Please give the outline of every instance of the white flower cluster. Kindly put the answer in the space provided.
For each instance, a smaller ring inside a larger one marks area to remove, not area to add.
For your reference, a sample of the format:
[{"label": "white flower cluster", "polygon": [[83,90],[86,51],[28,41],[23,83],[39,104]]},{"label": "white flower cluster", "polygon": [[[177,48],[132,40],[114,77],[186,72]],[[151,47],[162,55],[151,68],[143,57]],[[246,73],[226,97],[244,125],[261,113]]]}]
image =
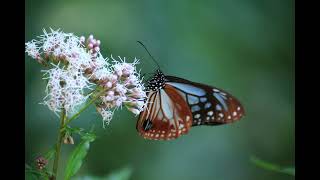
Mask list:
[{"label": "white flower cluster", "polygon": [[51,29],[51,33],[47,33],[44,29],[44,35],[39,36],[38,40],[33,40],[26,43],[26,53],[33,58],[42,64],[53,67],[51,69],[45,70],[44,79],[48,79],[46,91],[47,95],[44,99],[44,103],[54,112],[60,112],[63,107],[67,113],[74,112],[77,106],[81,105],[86,101],[88,96],[84,95],[85,91],[95,85],[104,91],[100,97],[100,102],[96,102],[97,110],[102,116],[104,124],[108,124],[112,118],[114,110],[125,105],[129,110],[135,114],[139,114],[143,109],[146,96],[145,89],[139,74],[136,70],[137,59],[132,63],[125,62],[125,58],[121,59],[119,56],[120,61],[115,60],[112,56],[113,64],[108,63],[108,58],[104,59],[100,52],[100,44],[102,43],[91,35],[86,39],[85,37],[78,37],[70,33],[64,33],[59,30],[55,31]]},{"label": "white flower cluster", "polygon": [[[140,75],[136,70],[135,66],[138,62],[137,58],[133,63],[129,63],[125,62],[125,58],[121,59],[119,56],[120,61],[116,61],[112,56],[114,63],[111,67],[111,71],[106,72],[102,73],[99,70],[99,74],[93,74],[99,81],[102,87],[106,88],[106,92],[101,97],[101,102],[99,106],[100,110],[105,111],[109,109],[118,108],[124,104],[131,112],[137,115],[142,111],[145,103],[146,94],[145,89],[140,79]],[[109,123],[108,118],[110,114],[106,114],[106,123]]]},{"label": "white flower cluster", "polygon": [[44,99],[44,104],[48,106],[50,110],[56,112],[60,112],[63,107],[67,113],[73,113],[77,106],[83,104],[87,98],[84,94],[84,89],[90,89],[91,84],[86,77],[82,74],[76,71],[71,68],[60,68],[59,66],[52,64],[54,68],[48,70],[44,70],[44,78],[42,79],[47,79],[48,81],[46,89],[47,94]]}]

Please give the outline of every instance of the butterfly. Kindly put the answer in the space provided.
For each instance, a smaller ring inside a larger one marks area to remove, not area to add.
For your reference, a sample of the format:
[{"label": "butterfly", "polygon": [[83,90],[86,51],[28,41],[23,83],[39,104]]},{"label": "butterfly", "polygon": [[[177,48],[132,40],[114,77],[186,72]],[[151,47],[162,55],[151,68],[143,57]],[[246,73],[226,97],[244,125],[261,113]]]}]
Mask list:
[{"label": "butterfly", "polygon": [[223,90],[215,87],[172,76],[165,76],[159,68],[153,77],[148,82],[146,86],[147,92],[147,101],[143,111],[140,114],[136,126],[136,128],[140,135],[147,139],[156,140],[169,140],[178,138],[182,135],[187,134],[191,127],[203,125],[220,125],[234,122],[241,119],[245,114],[243,106],[240,103],[235,97]]}]

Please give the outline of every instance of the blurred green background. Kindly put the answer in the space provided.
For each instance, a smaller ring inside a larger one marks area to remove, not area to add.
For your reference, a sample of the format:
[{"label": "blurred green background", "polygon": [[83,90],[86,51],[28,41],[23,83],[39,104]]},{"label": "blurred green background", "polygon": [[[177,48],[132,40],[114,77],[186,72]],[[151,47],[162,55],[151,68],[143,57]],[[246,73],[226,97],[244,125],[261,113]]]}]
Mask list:
[{"label": "blurred green background", "polygon": [[[246,109],[246,117],[234,124],[214,127],[195,127],[186,135],[173,141],[163,142],[145,140],[138,135],[135,128],[137,118],[126,110],[117,111],[111,123],[106,129],[102,129],[102,120],[93,107],[85,112],[73,125],[79,127],[89,128],[92,124],[96,124],[96,131],[98,138],[92,145],[84,164],[77,176],[91,175],[102,176],[124,167],[131,167],[133,171],[131,179],[136,180],[168,180],[183,179],[187,180],[200,179],[226,180],[269,179],[293,179],[294,177],[284,174],[264,170],[249,162],[250,156],[255,155],[262,159],[286,166],[295,166],[295,122],[294,109],[295,101],[294,82],[295,78],[294,63],[294,0],[245,0],[233,1],[229,0],[199,1],[186,0],[182,1],[158,0],[93,0],[89,1],[81,0],[58,1],[26,0],[25,23],[25,41],[29,41],[42,33],[43,28],[60,28],[65,32],[72,32],[79,36],[92,34],[102,42],[101,48],[104,56],[125,56],[129,59],[136,57],[141,60],[142,73],[151,73],[157,68],[142,47],[137,44],[136,40],[142,40],[159,63],[164,73],[215,86],[226,90],[238,98]],[[45,82],[41,80],[41,66],[25,55],[25,152],[26,162],[30,162],[38,153],[47,151],[55,141],[58,128],[58,118],[44,106],[39,104],[44,96]],[[64,168],[67,156],[72,147],[64,145],[62,155],[60,170]],[[76,144],[80,140],[76,138]]]}]

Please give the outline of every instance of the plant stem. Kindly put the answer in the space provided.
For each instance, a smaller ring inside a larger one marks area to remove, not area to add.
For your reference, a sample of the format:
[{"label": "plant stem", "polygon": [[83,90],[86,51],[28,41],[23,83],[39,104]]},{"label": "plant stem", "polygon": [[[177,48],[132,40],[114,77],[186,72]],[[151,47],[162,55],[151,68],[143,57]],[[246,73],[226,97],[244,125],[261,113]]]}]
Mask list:
[{"label": "plant stem", "polygon": [[99,98],[101,94],[102,94],[106,91],[102,90],[101,92],[97,93],[95,97],[94,97],[82,108],[74,115],[69,119],[68,119],[64,125],[64,127],[68,125],[69,123],[75,119],[84,111]]},{"label": "plant stem", "polygon": [[63,139],[64,133],[64,132],[60,130],[64,127],[66,117],[66,113],[65,109],[63,109],[61,115],[59,131],[58,132],[58,136],[56,145],[55,156],[53,166],[53,171],[52,180],[55,180],[57,176],[59,160],[60,156],[61,147]]}]

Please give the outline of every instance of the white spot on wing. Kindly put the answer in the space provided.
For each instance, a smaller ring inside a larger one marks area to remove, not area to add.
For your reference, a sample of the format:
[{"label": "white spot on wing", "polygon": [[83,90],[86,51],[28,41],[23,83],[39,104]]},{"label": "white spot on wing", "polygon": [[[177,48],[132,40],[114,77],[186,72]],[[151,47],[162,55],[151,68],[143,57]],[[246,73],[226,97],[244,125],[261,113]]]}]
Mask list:
[{"label": "white spot on wing", "polygon": [[221,95],[226,96],[226,93],[222,92],[220,92]]},{"label": "white spot on wing", "polygon": [[200,114],[197,114],[193,117],[197,119],[198,118],[200,118]]},{"label": "white spot on wing", "polygon": [[203,97],[201,98],[200,99],[201,102],[206,102],[207,100],[207,98],[205,97]]},{"label": "white spot on wing", "polygon": [[187,93],[192,94],[199,96],[203,96],[207,93],[202,89],[191,85],[181,83],[171,82],[166,83],[169,84]]},{"label": "white spot on wing", "polygon": [[222,108],[218,103],[216,106],[216,110],[221,111],[222,109]]},{"label": "white spot on wing", "polygon": [[213,93],[214,96],[217,100],[218,98],[218,100],[222,105],[226,112],[227,110],[228,112],[228,108],[226,103],[225,102],[225,101],[219,93]]},{"label": "white spot on wing", "polygon": [[197,105],[195,105],[191,107],[191,111],[194,112],[201,110],[199,109],[201,108]]},{"label": "white spot on wing", "polygon": [[211,103],[209,102],[205,104],[205,109],[207,109],[211,107]]},{"label": "white spot on wing", "polygon": [[192,105],[195,104],[197,104],[199,102],[199,98],[195,96],[189,95],[188,96],[188,103]]}]

